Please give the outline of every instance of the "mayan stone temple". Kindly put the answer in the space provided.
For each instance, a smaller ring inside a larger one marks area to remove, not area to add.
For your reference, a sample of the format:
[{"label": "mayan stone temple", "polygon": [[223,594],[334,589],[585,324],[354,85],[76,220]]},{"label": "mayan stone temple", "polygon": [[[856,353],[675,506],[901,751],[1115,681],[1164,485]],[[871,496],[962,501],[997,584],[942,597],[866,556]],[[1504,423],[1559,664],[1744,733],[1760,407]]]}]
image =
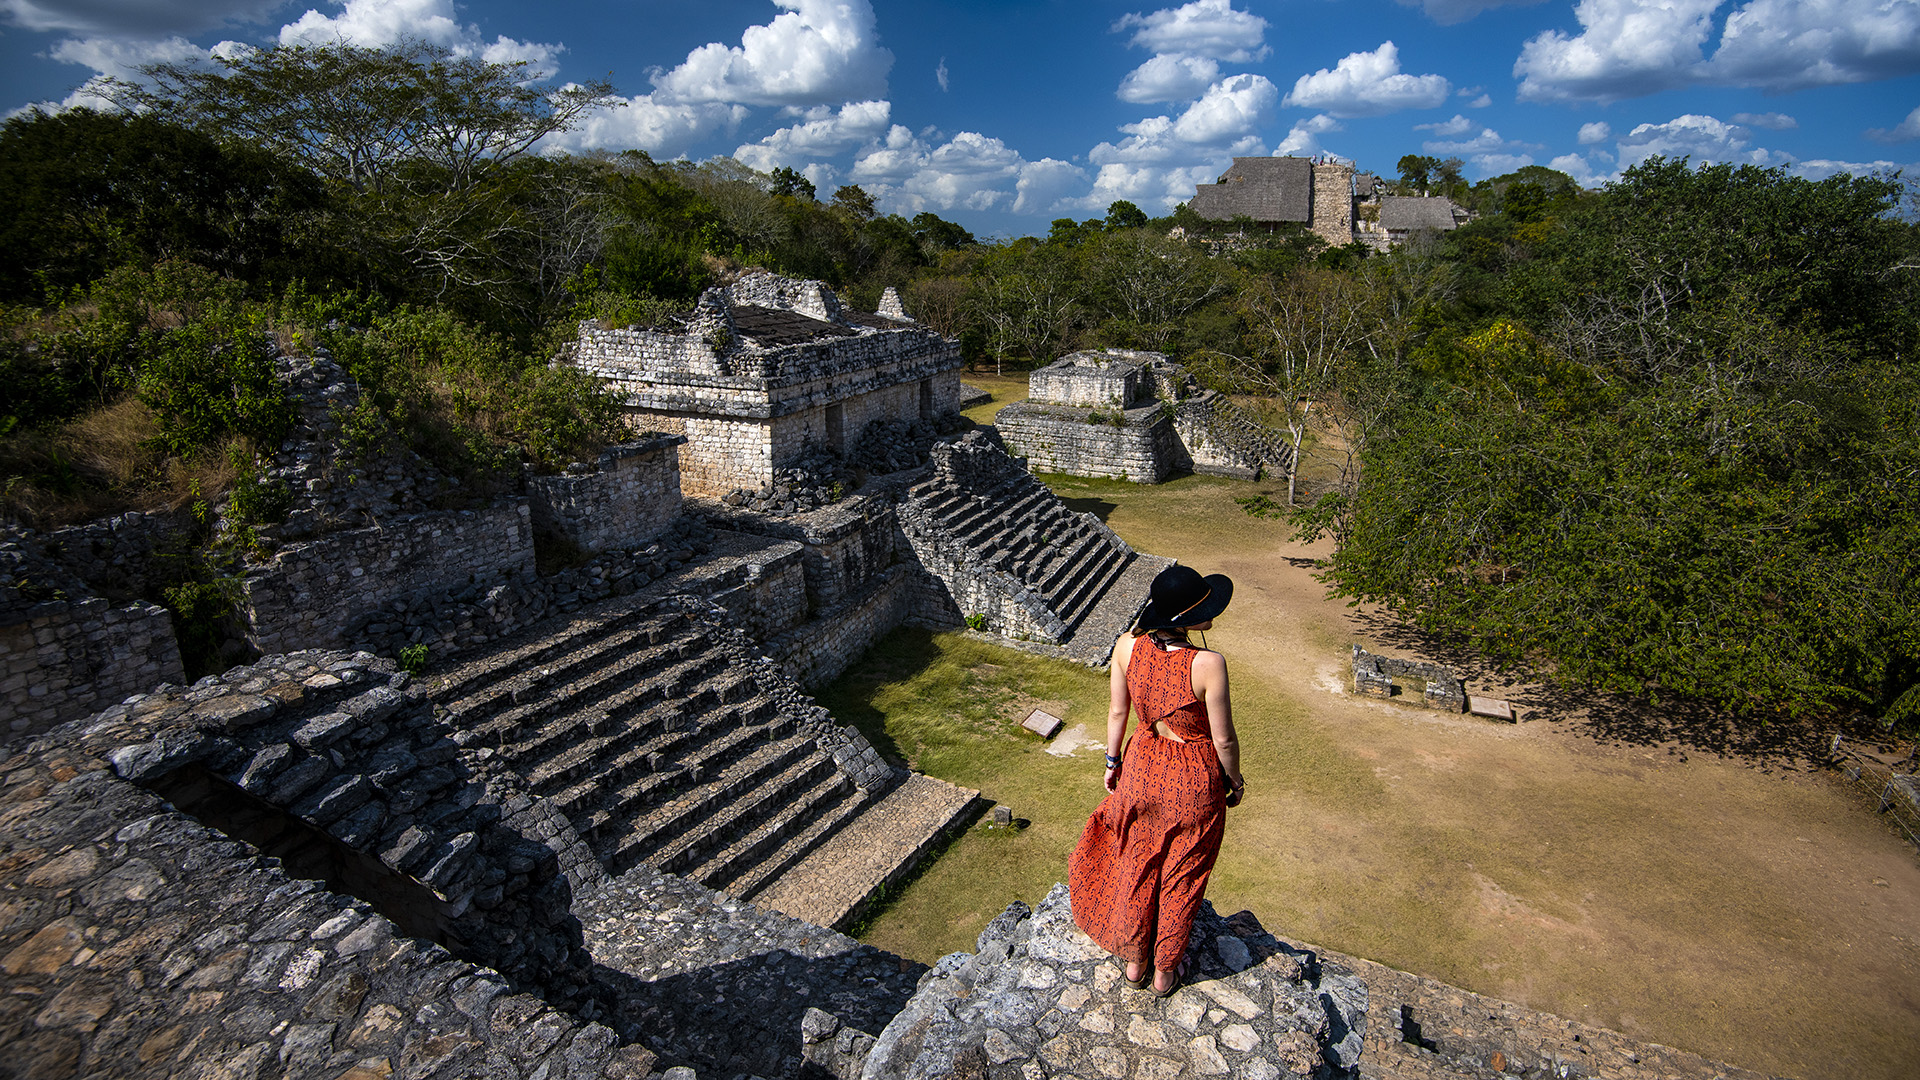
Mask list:
[{"label": "mayan stone temple", "polygon": [[[893,301],[882,314],[849,313],[824,285],[756,276],[710,293],[684,329],[585,332],[571,359],[627,392],[639,430],[632,441],[477,505],[445,509],[453,480],[400,446],[369,462],[340,454],[338,418],[360,390],[324,352],[278,358],[301,418],[268,470],[295,495],[285,522],[264,528],[237,572],[228,668],[189,684],[166,612],[142,600],[184,525],[164,511],[49,532],[0,532],[0,1046],[0,1074],[22,1078],[177,1077],[209,1080],[931,1078],[1686,1076],[1738,1073],[1274,936],[1250,913],[1202,912],[1193,932],[1198,974],[1167,1000],[1124,987],[1121,967],[1073,927],[1063,891],[1005,908],[966,950],[927,965],[862,944],[841,932],[984,808],[977,793],[905,769],[808,696],[894,627],[975,628],[1022,648],[1098,666],[1168,560],[1136,552],[1095,517],[1070,510],[986,433],[940,434],[957,394],[954,344],[914,325]],[[1160,383],[1157,360],[1103,360],[1104,378]],[[550,544],[578,556],[542,573],[537,553]]]}]

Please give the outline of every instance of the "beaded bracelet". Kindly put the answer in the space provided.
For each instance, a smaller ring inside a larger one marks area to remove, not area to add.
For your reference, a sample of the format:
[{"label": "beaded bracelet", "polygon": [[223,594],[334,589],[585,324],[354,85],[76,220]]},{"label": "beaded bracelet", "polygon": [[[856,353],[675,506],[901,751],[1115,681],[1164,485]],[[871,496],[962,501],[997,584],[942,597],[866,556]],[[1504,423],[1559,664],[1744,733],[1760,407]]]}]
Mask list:
[{"label": "beaded bracelet", "polygon": [[1107,754],[1105,759],[1107,769],[1118,769],[1121,764],[1121,759],[1111,754]]}]

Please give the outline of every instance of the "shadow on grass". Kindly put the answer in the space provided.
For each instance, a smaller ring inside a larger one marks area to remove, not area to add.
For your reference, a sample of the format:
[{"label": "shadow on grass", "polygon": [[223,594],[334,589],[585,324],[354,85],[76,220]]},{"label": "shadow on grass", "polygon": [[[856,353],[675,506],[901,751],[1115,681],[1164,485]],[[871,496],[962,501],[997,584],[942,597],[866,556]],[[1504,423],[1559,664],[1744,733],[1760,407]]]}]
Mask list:
[{"label": "shadow on grass", "polygon": [[841,721],[854,725],[889,763],[904,766],[910,761],[887,728],[887,715],[874,705],[875,692],[883,685],[910,681],[942,657],[931,630],[903,626],[877,640],[855,664],[829,685],[815,689],[816,701]]},{"label": "shadow on grass", "polygon": [[1825,760],[1832,735],[1842,727],[1829,720],[1764,719],[1669,695],[1655,702],[1647,697],[1555,682],[1550,673],[1536,669],[1504,669],[1458,642],[1428,633],[1384,612],[1355,611],[1350,617],[1362,633],[1380,645],[1410,652],[1453,669],[1468,685],[1519,678],[1534,684],[1509,698],[1524,721],[1534,717],[1565,723],[1601,742],[1644,747],[1671,745],[1739,760],[1764,772],[1808,770]]},{"label": "shadow on grass", "polygon": [[1112,512],[1118,508],[1117,504],[1100,498],[1074,498],[1062,497],[1060,501],[1070,510],[1077,513],[1092,513],[1103,523],[1107,522]]}]

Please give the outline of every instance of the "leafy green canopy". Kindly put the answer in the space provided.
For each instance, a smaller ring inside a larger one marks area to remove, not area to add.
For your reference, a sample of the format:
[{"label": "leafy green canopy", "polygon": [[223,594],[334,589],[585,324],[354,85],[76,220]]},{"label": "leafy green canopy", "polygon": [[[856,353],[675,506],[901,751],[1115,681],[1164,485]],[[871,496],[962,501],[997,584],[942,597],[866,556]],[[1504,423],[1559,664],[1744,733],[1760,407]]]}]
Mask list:
[{"label": "leafy green canopy", "polygon": [[1351,494],[1322,503],[1311,520],[1340,536],[1329,578],[1344,595],[1384,602],[1427,628],[1462,639],[1508,663],[1545,662],[1566,676],[1609,688],[1682,695],[1764,715],[1866,708],[1891,715],[1920,676],[1920,621],[1913,606],[1920,559],[1920,373],[1914,362],[1913,227],[1891,215],[1897,181],[1843,176],[1817,183],[1754,167],[1702,167],[1654,159],[1570,213],[1514,269],[1475,298],[1491,320],[1474,329],[1427,333],[1412,351],[1414,376],[1364,450],[1365,469]]}]

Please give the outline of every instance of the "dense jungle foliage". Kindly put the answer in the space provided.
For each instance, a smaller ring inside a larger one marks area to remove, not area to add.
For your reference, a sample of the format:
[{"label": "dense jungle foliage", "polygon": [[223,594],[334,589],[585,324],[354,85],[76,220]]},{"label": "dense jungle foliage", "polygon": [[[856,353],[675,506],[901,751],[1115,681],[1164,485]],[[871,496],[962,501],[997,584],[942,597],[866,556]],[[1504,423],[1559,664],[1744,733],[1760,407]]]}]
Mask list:
[{"label": "dense jungle foliage", "polygon": [[1307,452],[1340,464],[1338,485],[1303,496],[1295,521],[1338,540],[1328,582],[1493,657],[1594,685],[1700,702],[1756,717],[1863,712],[1894,723],[1920,717],[1920,476],[1915,312],[1920,246],[1898,177],[1797,178],[1777,170],[1652,159],[1596,193],[1540,166],[1468,185],[1457,161],[1402,157],[1396,191],[1447,194],[1479,214],[1468,226],[1382,254],[1325,246],[1302,229],[1203,222],[1183,206],[1164,219],[1118,201],[1099,219],[1053,221],[1046,235],[984,242],[933,213],[887,214],[857,185],[822,193],[798,170],[756,171],[731,160],[657,162],[640,153],[541,156],[535,146],[609,100],[605,84],[543,91],[518,69],[419,46],[267,49],[208,68],[161,66],[116,91],[126,111],[22,115],[0,126],[0,474],[8,519],[47,527],[119,510],[237,496],[291,420],[272,378],[273,350],[324,345],[371,393],[345,430],[365,446],[400,438],[483,497],[510,484],[524,462],[552,469],[618,436],[618,408],[592,381],[548,362],[581,319],[654,326],[685,310],[703,289],[754,266],[825,280],[868,311],[892,285],[919,320],[958,339],[970,363],[1020,370],[1090,345],[1167,351],[1216,387],[1254,401]]}]

